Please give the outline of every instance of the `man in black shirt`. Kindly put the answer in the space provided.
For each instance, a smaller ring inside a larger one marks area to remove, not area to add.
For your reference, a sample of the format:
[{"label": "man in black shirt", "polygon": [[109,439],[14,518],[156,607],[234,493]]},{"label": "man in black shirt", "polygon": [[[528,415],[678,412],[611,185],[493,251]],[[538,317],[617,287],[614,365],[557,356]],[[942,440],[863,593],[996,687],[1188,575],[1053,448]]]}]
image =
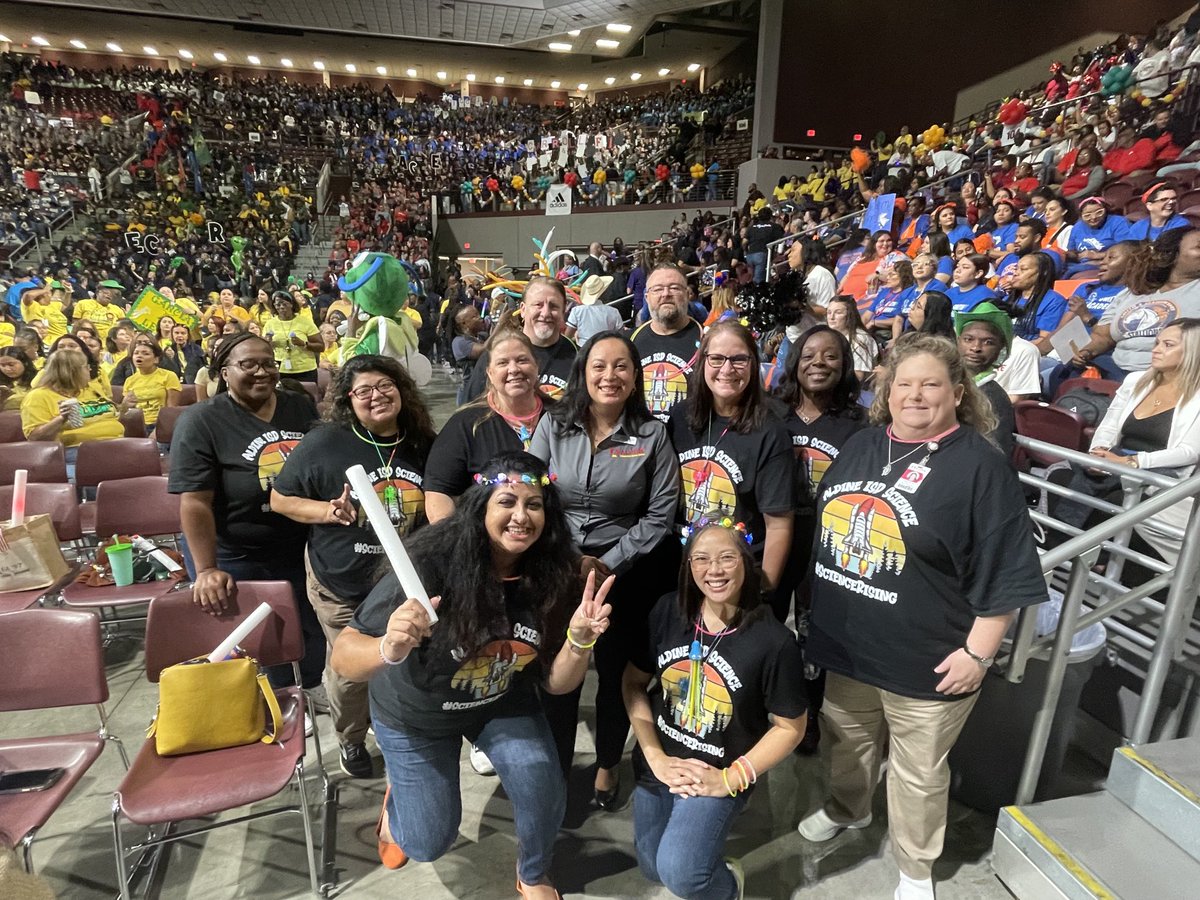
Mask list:
[{"label": "man in black shirt", "polygon": [[769,207],[763,207],[757,214],[755,222],[747,228],[746,243],[746,261],[753,269],[755,283],[761,283],[767,280],[768,272],[768,245],[783,238],[784,232],[781,226],[771,220],[772,213]]},{"label": "man in black shirt", "polygon": [[653,269],[647,278],[645,294],[652,318],[633,333],[632,339],[641,357],[646,401],[650,412],[665,423],[668,419],[671,407],[687,397],[689,375],[697,360],[703,328],[687,312],[689,288],[685,275],[674,264],[662,264]]}]

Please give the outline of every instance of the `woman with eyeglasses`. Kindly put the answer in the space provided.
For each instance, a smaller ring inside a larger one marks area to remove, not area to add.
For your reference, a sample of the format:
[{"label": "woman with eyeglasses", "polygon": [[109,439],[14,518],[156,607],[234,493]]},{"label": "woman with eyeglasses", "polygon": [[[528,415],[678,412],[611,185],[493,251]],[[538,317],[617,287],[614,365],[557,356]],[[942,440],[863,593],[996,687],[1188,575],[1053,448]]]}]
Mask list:
[{"label": "woman with eyeglasses", "polygon": [[673,407],[667,427],[678,455],[682,476],[681,524],[691,524],[708,515],[743,523],[754,538],[751,551],[762,568],[766,589],[773,590],[780,582],[791,541],[794,505],[793,456],[790,437],[782,423],[769,414],[766,396],[758,375],[760,362],[757,345],[747,327],[726,321],[711,328],[700,344],[701,363],[691,375],[687,400]]},{"label": "woman with eyeglasses", "polygon": [[[220,616],[236,595],[238,580],[282,580],[290,582],[297,600],[306,596],[304,549],[307,527],[270,510],[270,492],[286,460],[319,416],[309,395],[277,390],[280,372],[269,342],[246,332],[223,339],[209,369],[219,386],[213,399],[187,407],[175,425],[168,490],[180,495],[186,569],[194,582],[193,600],[211,615]],[[325,660],[325,639],[311,605],[299,604],[305,639],[305,656],[300,665],[304,688],[319,685]],[[285,684],[291,679],[291,666],[270,673],[274,684]]]},{"label": "woman with eyeglasses", "polygon": [[1157,182],[1145,191],[1141,198],[1149,214],[1146,218],[1136,221],[1127,217],[1126,239],[1156,241],[1163,233],[1176,229],[1190,228],[1191,224],[1188,219],[1177,213],[1178,203],[1178,191],[1172,184],[1165,182]]},{"label": "woman with eyeglasses", "polygon": [[[307,596],[331,645],[372,588],[382,546],[345,479],[346,469],[362,464],[397,533],[405,535],[424,522],[423,472],[436,431],[414,381],[395,360],[376,354],[352,358],[338,373],[330,389],[333,399],[322,426],[310,431],[289,457],[271,491],[271,510],[309,527],[306,557]],[[327,667],[324,678],[334,727],[340,741],[340,768],[353,778],[370,778],[374,767],[364,742],[370,720],[366,684],[346,681]]]}]

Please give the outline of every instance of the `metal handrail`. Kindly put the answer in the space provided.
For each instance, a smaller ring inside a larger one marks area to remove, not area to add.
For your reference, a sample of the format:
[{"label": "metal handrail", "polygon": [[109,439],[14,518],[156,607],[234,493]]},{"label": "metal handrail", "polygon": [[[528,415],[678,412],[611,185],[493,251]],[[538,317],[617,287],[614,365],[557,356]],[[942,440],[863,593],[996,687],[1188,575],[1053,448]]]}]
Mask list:
[{"label": "metal handrail", "polygon": [[[1032,802],[1042,767],[1073,639],[1080,630],[1125,608],[1146,602],[1150,595],[1169,585],[1158,634],[1153,646],[1138,710],[1129,740],[1133,744],[1144,743],[1150,736],[1171,664],[1182,646],[1197,598],[1200,563],[1200,506],[1194,505],[1183,533],[1180,554],[1174,566],[1144,583],[1112,598],[1103,599],[1084,614],[1087,584],[1094,579],[1110,590],[1114,582],[1091,572],[1103,547],[1112,539],[1174,505],[1200,495],[1200,473],[1184,479],[1173,478],[1019,435],[1015,436],[1017,446],[1052,454],[1068,461],[1121,476],[1142,486],[1155,486],[1161,490],[1093,528],[1077,534],[1040,556],[1041,572],[1048,577],[1068,563],[1070,568],[1059,621],[1053,636],[1044,691],[1034,721],[1016,797],[1017,805]],[[1020,683],[1033,651],[1045,645],[1050,638],[1035,639],[1036,607],[1027,607],[1019,613],[1009,655],[1002,674],[1009,682]]]}]

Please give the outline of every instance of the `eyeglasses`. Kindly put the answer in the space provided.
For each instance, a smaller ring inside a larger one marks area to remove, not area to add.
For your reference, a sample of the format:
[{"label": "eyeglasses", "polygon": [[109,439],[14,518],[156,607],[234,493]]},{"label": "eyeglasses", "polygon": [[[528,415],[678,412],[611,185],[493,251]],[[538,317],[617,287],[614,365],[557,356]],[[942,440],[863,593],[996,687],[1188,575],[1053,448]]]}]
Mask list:
[{"label": "eyeglasses", "polygon": [[279,368],[278,363],[272,358],[260,358],[256,359],[243,359],[226,365],[235,365],[242,372],[248,374],[253,374],[260,368],[265,372],[269,374],[278,372]]},{"label": "eyeglasses", "polygon": [[676,295],[681,295],[687,292],[688,289],[686,285],[671,284],[673,285],[664,285],[651,287],[646,289],[645,294],[652,296],[661,296],[669,294]]},{"label": "eyeglasses", "polygon": [[724,552],[715,557],[712,557],[706,554],[692,554],[689,558],[689,562],[694,568],[707,569],[715,559],[721,569],[731,568],[737,565],[741,560],[740,555],[733,552]]},{"label": "eyeglasses", "polygon": [[718,354],[705,354],[705,358],[709,368],[720,370],[727,362],[734,371],[741,371],[746,369],[752,360],[752,356],[745,354],[741,354],[729,356]]},{"label": "eyeglasses", "polygon": [[1172,202],[1177,202],[1177,196],[1167,196],[1165,197],[1160,197],[1153,200],[1147,201],[1147,204],[1153,203],[1158,204]]},{"label": "eyeglasses", "polygon": [[362,401],[367,401],[372,397],[373,393],[377,392],[382,396],[389,396],[396,390],[397,386],[395,382],[390,380],[384,380],[372,385],[363,385],[348,392],[348,394]]}]

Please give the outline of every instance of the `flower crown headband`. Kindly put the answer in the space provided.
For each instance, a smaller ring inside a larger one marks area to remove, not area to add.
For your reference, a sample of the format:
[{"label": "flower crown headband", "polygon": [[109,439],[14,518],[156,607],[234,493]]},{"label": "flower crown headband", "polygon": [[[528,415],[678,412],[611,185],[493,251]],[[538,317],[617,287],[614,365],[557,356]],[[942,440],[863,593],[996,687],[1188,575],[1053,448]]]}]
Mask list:
[{"label": "flower crown headband", "polygon": [[711,526],[721,527],[739,533],[748,544],[752,543],[753,537],[743,522],[735,522],[728,516],[716,517],[704,516],[692,523],[683,526],[681,530],[681,543],[686,544],[693,535]]},{"label": "flower crown headband", "polygon": [[502,473],[487,479],[482,473],[476,473],[473,477],[476,484],[497,485],[508,484],[512,485],[525,484],[529,485],[536,484],[547,486],[558,479],[556,474],[537,476],[529,474],[523,474],[515,478],[506,473]]}]

